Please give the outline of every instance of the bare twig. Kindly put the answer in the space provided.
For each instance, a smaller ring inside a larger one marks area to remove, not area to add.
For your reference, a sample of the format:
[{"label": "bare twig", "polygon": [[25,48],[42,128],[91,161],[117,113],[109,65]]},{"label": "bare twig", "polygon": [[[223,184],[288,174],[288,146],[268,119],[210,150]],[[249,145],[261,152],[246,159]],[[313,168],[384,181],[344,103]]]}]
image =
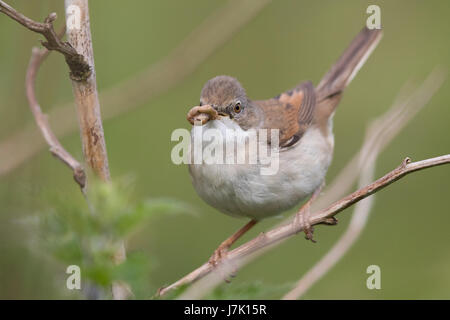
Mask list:
[{"label": "bare twig", "polygon": [[27,71],[25,84],[26,88],[26,93],[30,108],[33,114],[37,124],[45,140],[50,147],[50,152],[68,166],[72,169],[75,181],[79,184],[83,192],[86,184],[86,174],[81,164],[64,149],[50,128],[46,115],[42,111],[36,97],[35,90],[35,82],[37,73],[43,60],[48,56],[49,52],[47,49],[40,49],[34,46]]},{"label": "bare twig", "polygon": [[83,55],[77,53],[77,52],[69,43],[61,41],[60,39],[54,30],[53,23],[57,17],[56,13],[51,13],[44,21],[44,23],[36,22],[20,13],[3,1],[0,0],[0,11],[32,31],[43,35],[47,41],[41,41],[42,45],[48,49],[57,51],[63,54],[71,72],[72,79],[83,80],[87,78],[90,74],[90,66],[84,59]]},{"label": "bare twig", "polygon": [[[444,71],[436,70],[431,73],[420,87],[415,89],[412,95],[404,93],[397,98],[392,108],[384,115],[375,121],[368,129],[365,142],[360,150],[349,162],[330,186],[324,196],[319,198],[313,205],[313,211],[323,207],[327,204],[340,198],[350,189],[358,175],[364,163],[369,162],[371,155],[370,151],[375,149],[381,152],[386,146],[417,113],[420,109],[424,107],[442,84],[445,78]],[[207,263],[173,284],[165,288],[160,289],[160,293],[164,294],[177,286],[189,283],[201,278],[213,270]],[[269,248],[265,247],[239,261],[239,266],[246,264]],[[208,286],[212,286],[213,281],[208,281]],[[234,268],[237,268],[235,261]],[[289,219],[283,223],[288,223]],[[220,276],[217,281],[220,282]]]},{"label": "bare twig", "polygon": [[[310,219],[310,224],[313,225],[324,223],[337,214],[356,203],[377,192],[396,181],[413,172],[436,166],[450,163],[450,154],[411,163],[410,158],[405,158],[402,162],[400,166],[385,175],[372,183],[335,202],[327,208],[311,214]],[[263,248],[275,245],[280,241],[303,231],[304,227],[303,222],[299,221],[296,223],[292,223],[281,226],[264,233],[233,250],[228,253],[225,263],[235,266],[240,264],[240,260],[249,256]],[[168,287],[159,290],[159,294],[163,295],[170,290],[182,285],[190,283],[204,277],[214,269],[208,262],[203,265],[189,274]]]},{"label": "bare twig", "polygon": [[[179,83],[195,70],[206,59],[228,40],[241,28],[260,12],[271,0],[229,0],[226,4],[210,15],[201,23],[170,53],[161,60],[135,76],[101,92],[100,99],[104,105],[103,112],[104,119],[109,119],[138,107],[151,99],[168,90]],[[45,144],[36,133],[35,125],[28,125],[21,129],[11,136],[0,142],[0,175],[5,174],[21,165],[43,148]],[[78,126],[77,121],[67,115],[75,108],[73,102],[54,107],[49,113],[53,130],[57,137],[62,137],[76,130]],[[203,43],[209,43],[205,47]]]}]

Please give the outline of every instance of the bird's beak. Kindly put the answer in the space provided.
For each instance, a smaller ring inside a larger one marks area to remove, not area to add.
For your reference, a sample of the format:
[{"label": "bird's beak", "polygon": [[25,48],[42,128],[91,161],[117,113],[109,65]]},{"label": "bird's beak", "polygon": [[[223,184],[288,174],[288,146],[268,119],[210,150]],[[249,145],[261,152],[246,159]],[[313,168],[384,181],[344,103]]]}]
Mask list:
[{"label": "bird's beak", "polygon": [[220,117],[225,117],[230,118],[230,115],[226,113],[218,111],[219,118]]},{"label": "bird's beak", "polygon": [[219,108],[217,107],[213,107],[213,109],[217,112],[218,116],[218,119],[223,118],[223,117],[230,118],[230,115]]}]

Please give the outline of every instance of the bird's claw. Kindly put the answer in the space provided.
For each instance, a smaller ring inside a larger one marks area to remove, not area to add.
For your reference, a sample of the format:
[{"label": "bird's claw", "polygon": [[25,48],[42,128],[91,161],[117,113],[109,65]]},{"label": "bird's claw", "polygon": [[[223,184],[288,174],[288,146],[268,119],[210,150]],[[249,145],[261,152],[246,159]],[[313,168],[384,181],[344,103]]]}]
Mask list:
[{"label": "bird's claw", "polygon": [[305,235],[305,239],[309,240],[314,243],[317,241],[313,239],[314,228],[311,225],[310,220],[309,222],[310,216],[310,209],[309,202],[308,202],[299,210],[295,216],[294,221],[294,225],[301,227],[302,227],[303,231]]},{"label": "bird's claw", "polygon": [[309,225],[304,228],[305,238],[306,240],[310,240],[311,242],[316,243],[317,241],[313,239],[314,228],[311,226]]},{"label": "bird's claw", "polygon": [[333,217],[328,217],[330,218],[326,218],[321,222],[320,223],[320,224],[329,225],[331,226],[339,224],[338,223],[338,222],[337,218]]},{"label": "bird's claw", "polygon": [[219,246],[214,252],[212,256],[210,257],[209,262],[213,267],[215,267],[227,256],[228,252],[228,247],[224,246]]},{"label": "bird's claw", "polygon": [[[214,252],[213,254],[208,261],[209,263],[212,267],[216,267],[224,260],[225,260],[228,253],[228,247],[224,246],[219,246]],[[237,272],[237,268],[233,268],[233,270],[228,274],[223,273],[222,276],[224,280],[226,283],[230,283],[232,278],[236,277]],[[222,272],[224,271],[223,269]]]}]

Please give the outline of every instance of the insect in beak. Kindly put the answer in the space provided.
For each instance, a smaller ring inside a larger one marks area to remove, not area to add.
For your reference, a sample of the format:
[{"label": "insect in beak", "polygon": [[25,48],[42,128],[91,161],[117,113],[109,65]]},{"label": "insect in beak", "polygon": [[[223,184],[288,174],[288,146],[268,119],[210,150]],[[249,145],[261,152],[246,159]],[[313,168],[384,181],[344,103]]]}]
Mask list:
[{"label": "insect in beak", "polygon": [[201,106],[196,106],[194,107],[190,110],[189,111],[187,115],[187,120],[193,125],[196,123],[201,123],[202,126],[204,124],[211,120],[215,120],[215,119],[219,118],[218,112],[210,105],[203,105]]}]

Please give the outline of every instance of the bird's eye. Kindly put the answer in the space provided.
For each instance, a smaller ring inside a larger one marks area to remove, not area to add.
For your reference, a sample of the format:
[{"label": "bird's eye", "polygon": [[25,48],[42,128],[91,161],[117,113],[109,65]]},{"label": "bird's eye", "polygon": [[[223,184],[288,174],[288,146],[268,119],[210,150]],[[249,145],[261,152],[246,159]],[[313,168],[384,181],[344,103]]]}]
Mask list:
[{"label": "bird's eye", "polygon": [[240,113],[242,109],[241,104],[240,102],[237,102],[234,107],[234,112],[236,113]]}]

